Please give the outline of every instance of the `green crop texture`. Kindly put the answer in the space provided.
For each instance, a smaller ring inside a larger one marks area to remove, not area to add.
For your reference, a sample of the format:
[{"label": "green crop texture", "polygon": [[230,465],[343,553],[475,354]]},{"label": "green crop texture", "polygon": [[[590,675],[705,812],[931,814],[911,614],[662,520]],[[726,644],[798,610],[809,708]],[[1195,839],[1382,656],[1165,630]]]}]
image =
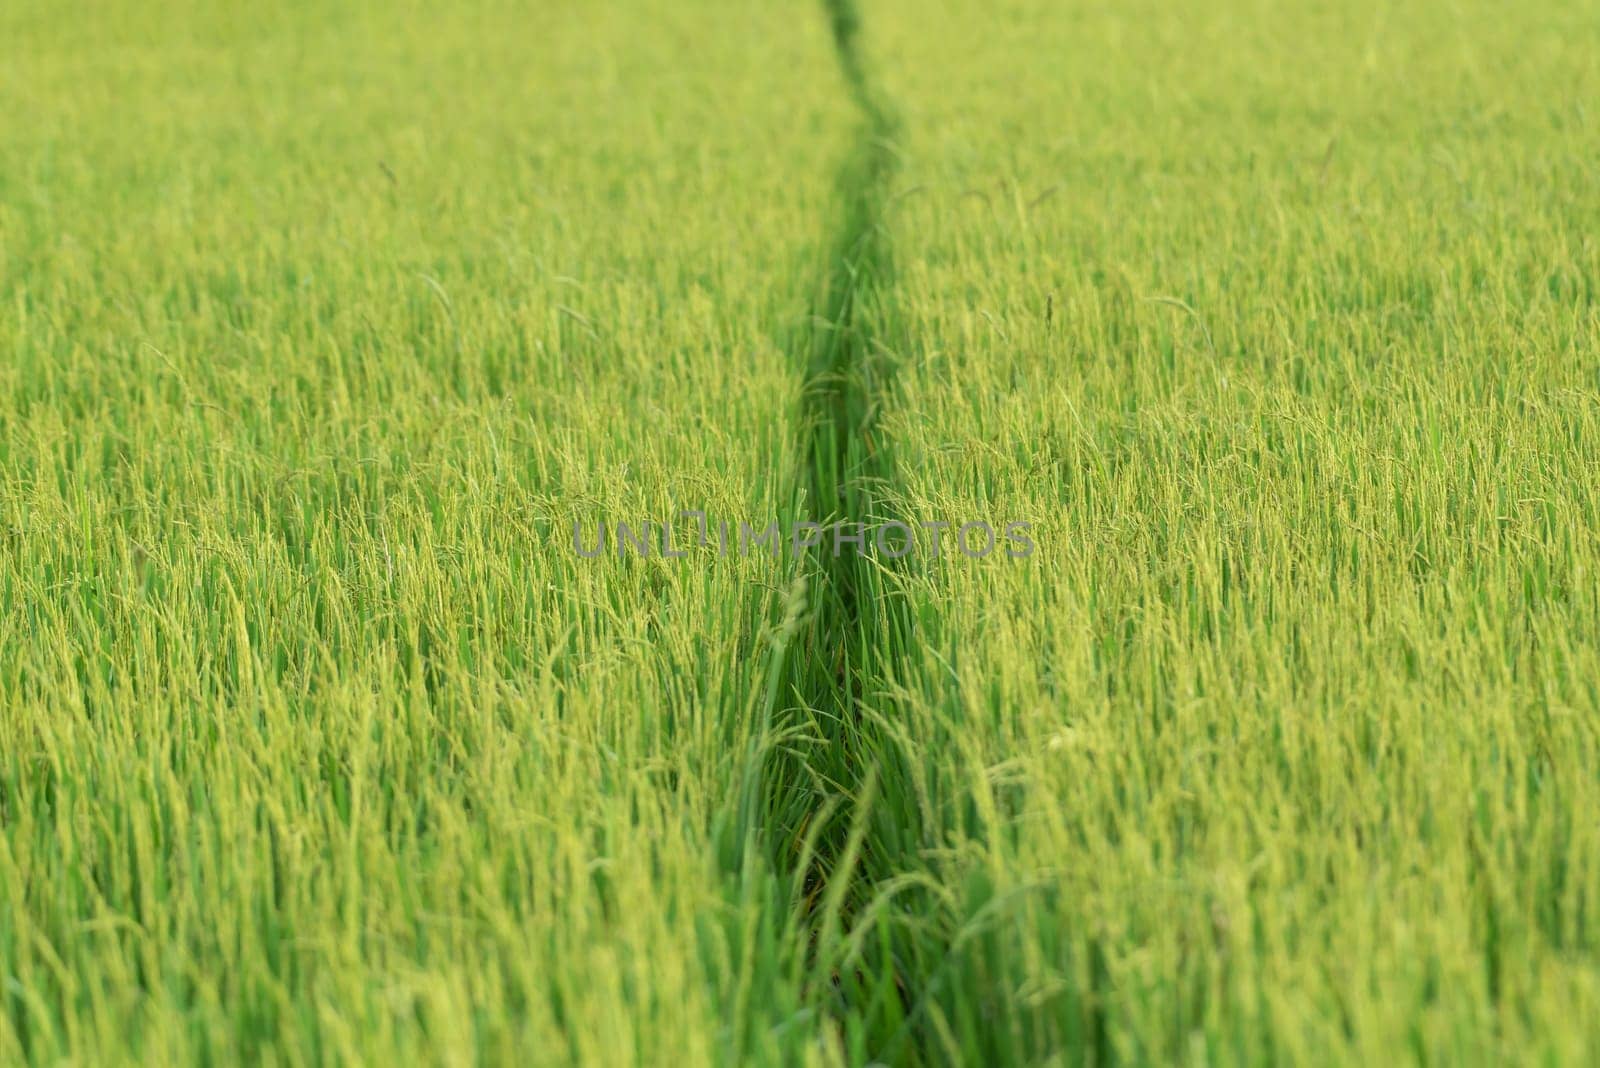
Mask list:
[{"label": "green crop texture", "polygon": [[[1600,11],[1576,1],[785,0],[399,0],[3,0],[0,43],[0,1064],[582,1065],[1592,1065],[1600,1056]],[[793,528],[905,523],[911,552],[864,551],[795,548]],[[618,526],[671,522],[682,556],[622,551]],[[737,551],[739,524],[777,525],[776,551]],[[993,553],[961,552],[967,523],[999,531]]]}]

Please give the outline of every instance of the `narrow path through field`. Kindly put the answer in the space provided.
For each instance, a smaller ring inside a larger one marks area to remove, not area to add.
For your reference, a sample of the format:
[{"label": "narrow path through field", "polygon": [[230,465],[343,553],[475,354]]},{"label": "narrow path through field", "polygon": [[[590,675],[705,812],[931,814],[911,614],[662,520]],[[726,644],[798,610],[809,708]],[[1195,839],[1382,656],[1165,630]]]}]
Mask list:
[{"label": "narrow path through field", "polygon": [[[900,1059],[915,1028],[917,990],[898,946],[906,926],[891,911],[899,905],[896,879],[912,869],[923,835],[907,756],[892,717],[894,686],[911,638],[911,621],[890,559],[872,550],[872,527],[892,518],[897,465],[878,420],[892,388],[897,359],[893,348],[892,255],[885,217],[899,157],[900,122],[861,54],[859,15],[853,0],[823,0],[840,66],[859,113],[859,127],[840,169],[829,252],[807,322],[791,345],[805,372],[800,424],[800,518],[824,527],[821,544],[795,560],[798,627],[785,647],[769,712],[776,732],[784,737],[762,771],[767,840],[779,868],[801,887],[812,971],[833,986],[825,992],[853,1057]],[[866,547],[846,540],[867,526]]]}]

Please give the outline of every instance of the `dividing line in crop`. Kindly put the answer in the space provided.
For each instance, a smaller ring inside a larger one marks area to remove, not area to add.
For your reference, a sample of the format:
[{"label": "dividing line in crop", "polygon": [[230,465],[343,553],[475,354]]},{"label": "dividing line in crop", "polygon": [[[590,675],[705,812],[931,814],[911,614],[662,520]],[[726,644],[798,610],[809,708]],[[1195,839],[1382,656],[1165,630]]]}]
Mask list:
[{"label": "dividing line in crop", "polygon": [[897,467],[878,418],[890,395],[897,359],[893,350],[892,261],[885,216],[898,161],[899,118],[871,75],[860,48],[861,21],[854,0],[822,0],[843,74],[859,113],[859,127],[838,173],[834,227],[808,320],[790,346],[804,367],[797,484],[800,517],[830,527],[821,545],[799,560],[767,698],[769,756],[760,771],[763,838],[778,869],[791,879],[800,923],[808,934],[807,959],[815,996],[831,1011],[853,1060],[892,1056],[914,1032],[918,999],[903,950],[910,931],[897,913],[922,843],[921,813],[892,705],[911,636],[910,617],[891,561],[834,544],[835,528],[891,521]]}]

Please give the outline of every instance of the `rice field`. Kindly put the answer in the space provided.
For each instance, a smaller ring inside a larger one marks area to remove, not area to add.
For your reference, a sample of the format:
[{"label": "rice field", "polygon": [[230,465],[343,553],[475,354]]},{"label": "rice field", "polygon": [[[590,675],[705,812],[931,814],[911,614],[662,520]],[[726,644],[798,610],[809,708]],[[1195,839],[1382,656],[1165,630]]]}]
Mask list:
[{"label": "rice field", "polygon": [[1560,2],[898,0],[374,3],[10,0],[0,11],[0,909],[0,1064],[108,1064],[1591,1064],[1600,1052],[1600,34],[1592,8]]}]

